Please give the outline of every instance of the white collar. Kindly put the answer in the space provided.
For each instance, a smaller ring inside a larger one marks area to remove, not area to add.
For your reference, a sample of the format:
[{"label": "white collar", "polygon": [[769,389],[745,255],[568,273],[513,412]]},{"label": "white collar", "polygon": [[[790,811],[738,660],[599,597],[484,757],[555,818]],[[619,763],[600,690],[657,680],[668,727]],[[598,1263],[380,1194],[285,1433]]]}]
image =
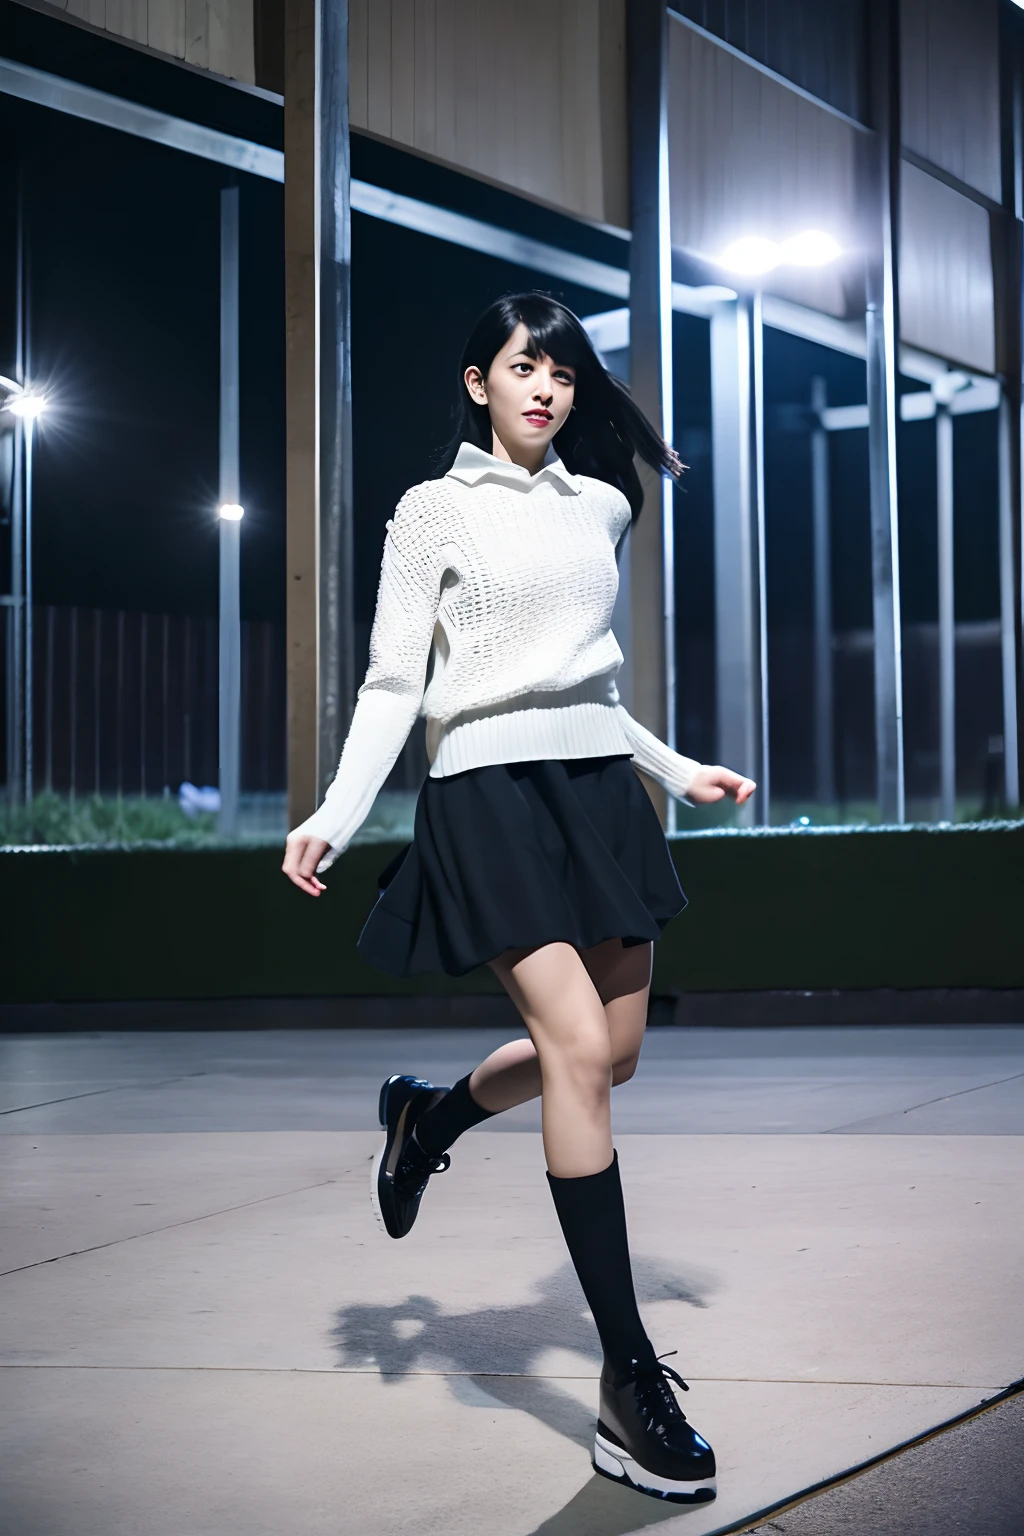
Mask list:
[{"label": "white collar", "polygon": [[582,491],[581,479],[568,471],[550,444],[542,467],[532,476],[523,466],[500,459],[472,443],[464,441],[460,445],[454,463],[446,474],[472,487],[484,479],[527,491],[532,490],[544,477],[553,478],[577,495]]}]

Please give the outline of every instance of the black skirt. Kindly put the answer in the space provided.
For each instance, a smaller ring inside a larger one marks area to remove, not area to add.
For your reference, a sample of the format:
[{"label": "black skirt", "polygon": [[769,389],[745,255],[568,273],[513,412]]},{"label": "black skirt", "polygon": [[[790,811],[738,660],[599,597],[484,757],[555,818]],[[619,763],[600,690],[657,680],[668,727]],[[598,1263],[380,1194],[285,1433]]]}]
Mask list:
[{"label": "black skirt", "polygon": [[374,968],[397,977],[434,972],[461,976],[508,949],[564,941],[582,950],[617,936],[627,945],[653,940],[686,904],[656,812],[627,755],[581,759],[529,761],[485,766],[424,782],[416,804],[413,839],[379,874],[380,894],[358,938],[358,951]]}]

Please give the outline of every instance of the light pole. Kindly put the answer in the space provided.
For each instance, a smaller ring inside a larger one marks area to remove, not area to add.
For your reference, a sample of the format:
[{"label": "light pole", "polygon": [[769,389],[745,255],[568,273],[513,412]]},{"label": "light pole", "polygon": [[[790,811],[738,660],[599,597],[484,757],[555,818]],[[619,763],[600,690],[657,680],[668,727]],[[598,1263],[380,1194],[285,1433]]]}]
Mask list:
[{"label": "light pole", "polygon": [[23,781],[25,802],[29,804],[33,795],[33,778],[32,555],[33,451],[35,424],[46,409],[45,395],[0,375],[0,389],[6,394],[0,409],[12,415],[21,426],[22,455],[15,457],[15,506],[12,533],[11,651],[13,664],[8,673],[14,707],[9,709],[9,720],[13,722],[12,742],[8,752],[9,773],[13,771],[14,786]]},{"label": "light pole", "polygon": [[[722,505],[716,514],[716,571],[716,604],[726,607],[732,594],[737,612],[721,612],[716,621],[719,734],[741,761],[753,763],[759,791],[747,814],[766,826],[771,820],[769,717],[769,682],[764,445],[763,293],[760,279],[780,266],[820,267],[842,255],[839,243],[823,230],[806,230],[781,242],[754,233],[734,240],[715,263],[743,280],[737,298],[722,305],[722,324],[712,320],[713,417],[719,416],[719,449],[732,451],[738,470],[722,465]],[[714,399],[717,376],[722,408],[717,414]],[[729,687],[735,697],[720,696]]]},{"label": "light pole", "polygon": [[239,404],[239,191],[236,185],[221,190],[220,337],[219,488],[219,787],[220,793],[219,832],[224,836],[235,836],[238,828],[241,652],[240,633],[240,525],[244,510],[240,503]]}]

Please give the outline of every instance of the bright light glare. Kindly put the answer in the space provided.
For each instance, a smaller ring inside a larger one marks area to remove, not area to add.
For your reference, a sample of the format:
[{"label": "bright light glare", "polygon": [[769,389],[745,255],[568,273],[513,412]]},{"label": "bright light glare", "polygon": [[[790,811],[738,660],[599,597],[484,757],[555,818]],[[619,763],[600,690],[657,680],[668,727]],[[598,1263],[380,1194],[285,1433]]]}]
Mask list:
[{"label": "bright light glare", "polygon": [[244,511],[243,507],[236,503],[224,503],[219,508],[219,515],[221,519],[237,521],[243,517]]},{"label": "bright light glare", "polygon": [[841,254],[841,248],[835,239],[825,232],[813,229],[804,231],[785,241],[782,247],[782,259],[792,265],[811,267],[825,265],[837,259]]},{"label": "bright light glare", "polygon": [[707,302],[730,301],[737,299],[737,294],[734,289],[720,285],[704,284],[696,287],[693,291],[694,295]]},{"label": "bright light glare", "polygon": [[774,270],[781,260],[781,250],[776,242],[762,236],[751,235],[738,239],[730,244],[722,254],[719,262],[729,270],[746,275],[760,275]]},{"label": "bright light glare", "polygon": [[39,418],[43,413],[46,407],[46,402],[44,397],[25,393],[16,396],[8,400],[6,408],[13,414],[25,420],[34,420]]}]

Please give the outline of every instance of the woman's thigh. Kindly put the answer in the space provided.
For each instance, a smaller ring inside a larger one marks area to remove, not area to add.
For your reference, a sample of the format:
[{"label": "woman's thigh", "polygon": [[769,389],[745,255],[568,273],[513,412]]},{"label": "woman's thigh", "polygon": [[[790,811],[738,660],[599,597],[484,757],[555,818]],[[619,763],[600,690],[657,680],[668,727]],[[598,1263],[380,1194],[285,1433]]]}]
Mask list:
[{"label": "woman's thigh", "polygon": [[502,983],[524,1021],[541,1059],[554,1053],[605,1057],[611,1051],[604,1004],[582,955],[571,944],[558,942],[531,949],[509,949],[488,964]]},{"label": "woman's thigh", "polygon": [[616,938],[582,952],[581,957],[604,1007],[612,1051],[614,1082],[622,1082],[631,1077],[637,1063],[646,1027],[653,955],[653,943],[625,946]]}]

